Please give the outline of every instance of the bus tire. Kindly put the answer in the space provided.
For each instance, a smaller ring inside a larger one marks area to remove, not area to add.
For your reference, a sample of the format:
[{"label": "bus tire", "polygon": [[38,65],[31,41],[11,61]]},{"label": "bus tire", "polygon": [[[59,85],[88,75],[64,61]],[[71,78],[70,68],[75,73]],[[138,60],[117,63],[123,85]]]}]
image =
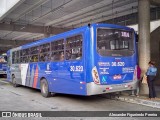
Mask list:
[{"label": "bus tire", "polygon": [[46,79],[42,79],[40,83],[41,88],[41,92],[42,96],[46,98],[51,96],[51,92],[49,92],[49,88],[48,83]]},{"label": "bus tire", "polygon": [[16,82],[15,76],[13,74],[12,79],[12,83],[13,87],[18,87],[19,86]]}]

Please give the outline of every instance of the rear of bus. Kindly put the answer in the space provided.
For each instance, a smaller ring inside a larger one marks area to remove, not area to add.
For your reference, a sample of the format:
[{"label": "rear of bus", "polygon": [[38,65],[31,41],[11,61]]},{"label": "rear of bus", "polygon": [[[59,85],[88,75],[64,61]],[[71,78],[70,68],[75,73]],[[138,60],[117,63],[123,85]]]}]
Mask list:
[{"label": "rear of bus", "polygon": [[6,75],[7,74],[6,71],[7,67],[7,63],[5,62],[0,62],[0,75]]},{"label": "rear of bus", "polygon": [[92,42],[90,48],[90,58],[92,58],[90,62],[90,78],[87,79],[87,95],[91,95],[98,94],[113,92],[128,90],[135,89],[137,80],[136,65],[137,61],[136,60],[136,54],[135,37],[134,30],[129,28],[115,25],[107,24],[93,24],[90,29],[91,38],[90,38]]},{"label": "rear of bus", "polygon": [[0,55],[0,75],[5,75],[6,77],[7,72],[6,74],[7,66],[7,59],[6,55],[2,55],[1,57]]}]

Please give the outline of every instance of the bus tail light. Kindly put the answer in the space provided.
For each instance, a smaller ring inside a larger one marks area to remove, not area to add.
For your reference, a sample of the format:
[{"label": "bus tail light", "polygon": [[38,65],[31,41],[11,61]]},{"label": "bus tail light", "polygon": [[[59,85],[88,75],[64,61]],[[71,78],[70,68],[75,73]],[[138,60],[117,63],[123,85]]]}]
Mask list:
[{"label": "bus tail light", "polygon": [[107,87],[106,90],[111,90],[113,88],[111,87]]},{"label": "bus tail light", "polygon": [[92,69],[92,76],[94,83],[99,84],[100,84],[100,81],[98,73],[96,66]]},{"label": "bus tail light", "polygon": [[86,84],[86,82],[81,81],[80,84]]}]

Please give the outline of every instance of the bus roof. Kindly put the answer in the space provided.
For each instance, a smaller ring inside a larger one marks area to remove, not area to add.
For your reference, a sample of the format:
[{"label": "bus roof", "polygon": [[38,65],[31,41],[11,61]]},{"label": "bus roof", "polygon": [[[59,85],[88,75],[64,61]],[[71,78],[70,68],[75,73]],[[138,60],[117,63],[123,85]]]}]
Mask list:
[{"label": "bus roof", "polygon": [[131,28],[123,26],[112,24],[96,23],[92,23],[94,24],[89,24],[75,29],[61,33],[56,35],[50,36],[51,37],[41,39],[34,42],[29,43],[15,48],[13,48],[7,51],[9,52],[10,50],[14,50],[25,49],[39,45],[55,40],[62,39],[64,35],[65,37],[71,34],[77,33],[77,31],[83,31],[83,30],[88,28],[91,27],[98,27],[96,26],[101,27],[105,27],[114,28],[128,30],[133,31],[133,28]]}]

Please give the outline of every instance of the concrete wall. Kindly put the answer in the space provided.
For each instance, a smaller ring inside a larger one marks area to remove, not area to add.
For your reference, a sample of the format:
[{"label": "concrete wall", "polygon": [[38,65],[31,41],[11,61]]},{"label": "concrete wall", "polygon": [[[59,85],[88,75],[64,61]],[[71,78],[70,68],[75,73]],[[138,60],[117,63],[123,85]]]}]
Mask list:
[{"label": "concrete wall", "polygon": [[151,33],[150,37],[151,45],[150,43],[151,47],[150,45],[151,49],[151,60],[154,60],[156,63],[156,65],[158,69],[158,73],[157,77],[156,84],[160,85],[160,27],[159,27],[152,32]]}]

